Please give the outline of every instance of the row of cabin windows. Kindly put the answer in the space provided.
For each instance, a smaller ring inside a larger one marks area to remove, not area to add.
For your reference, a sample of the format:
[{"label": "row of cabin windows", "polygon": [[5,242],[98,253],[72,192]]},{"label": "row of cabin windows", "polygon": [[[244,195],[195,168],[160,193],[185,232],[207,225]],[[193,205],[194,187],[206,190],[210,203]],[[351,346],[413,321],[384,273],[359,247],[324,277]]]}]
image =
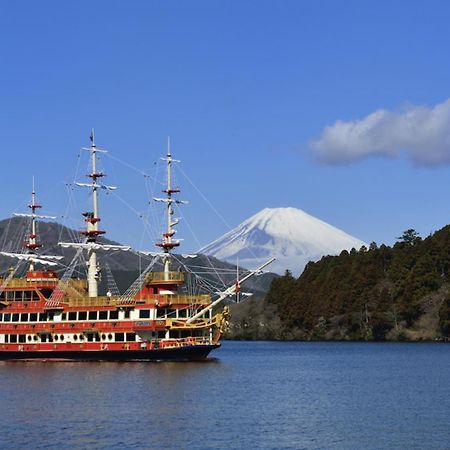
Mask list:
[{"label": "row of cabin windows", "polygon": [[55,334],[44,333],[39,335],[29,335],[21,334],[17,335],[13,334],[5,334],[5,343],[18,343],[49,342],[65,342],[63,341],[72,342],[84,341],[93,342],[110,341],[121,342],[136,342],[136,333],[114,333],[104,334],[96,333],[76,334],[72,336],[72,339],[68,339],[64,334],[59,335]]},{"label": "row of cabin windows", "polygon": [[[187,310],[185,309],[178,309],[180,310],[165,308],[159,308],[157,309],[156,310],[156,317],[159,318],[163,318],[167,317],[172,318],[176,318],[177,316],[177,310],[178,312],[178,318],[186,318],[187,316]],[[139,318],[150,318],[150,310],[145,310],[141,309],[140,311],[139,309]]]},{"label": "row of cabin windows", "polygon": [[[61,317],[62,321],[82,321],[91,320],[95,321],[100,320],[117,320],[119,316],[118,310],[106,311],[76,311],[64,312]],[[0,322],[39,322],[54,321],[54,312],[47,312],[45,313],[0,313]],[[159,318],[169,317],[176,318],[185,318],[189,315],[187,309],[177,309],[179,310],[161,308],[156,310],[156,317]],[[150,318],[150,310],[139,310],[139,318]],[[130,319],[130,310],[125,310],[124,319]],[[209,317],[209,310],[205,315],[205,317]]]},{"label": "row of cabin windows", "polygon": [[[62,314],[62,321],[68,320],[73,321],[79,320],[81,321],[88,320],[118,320],[118,313],[117,309],[112,311],[75,311]],[[54,321],[54,312],[47,312],[45,313],[6,313],[0,314],[0,321],[5,322],[39,322]]]},{"label": "row of cabin windows", "polygon": [[88,320],[118,320],[119,314],[117,310],[108,311],[73,311],[66,313],[62,313],[62,320],[76,321],[77,320],[81,321]]},{"label": "row of cabin windows", "polygon": [[[6,301],[10,302],[15,301],[22,301],[26,302],[33,301],[39,301],[40,299],[38,294],[36,291],[28,290],[22,291],[4,291],[0,293],[0,301]],[[42,292],[47,299],[50,296],[52,291],[51,290],[43,290]],[[44,291],[49,291],[47,292],[44,293]]]},{"label": "row of cabin windows", "polygon": [[[170,330],[170,338],[179,339],[179,338],[198,337],[204,337],[206,336],[204,330],[200,329],[196,329],[192,330]],[[207,333],[209,333],[209,330],[207,330]]]}]

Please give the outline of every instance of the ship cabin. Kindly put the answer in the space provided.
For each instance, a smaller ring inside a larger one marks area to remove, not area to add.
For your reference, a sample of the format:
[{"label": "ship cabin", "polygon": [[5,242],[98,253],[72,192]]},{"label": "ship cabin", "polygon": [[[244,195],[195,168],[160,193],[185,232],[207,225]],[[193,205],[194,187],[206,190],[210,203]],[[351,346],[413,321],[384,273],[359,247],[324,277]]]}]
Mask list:
[{"label": "ship cabin", "polygon": [[214,320],[210,310],[201,318],[188,325],[187,319],[211,303],[210,295],[187,295],[178,293],[178,287],[184,283],[184,274],[180,272],[152,272],[147,275],[141,289],[132,297],[108,295],[89,298],[86,280],[78,279],[60,280],[56,272],[49,270],[29,271],[24,278],[0,279],[2,290],[0,294],[0,349],[25,351],[42,350],[131,350],[210,344],[215,340],[213,333]]}]

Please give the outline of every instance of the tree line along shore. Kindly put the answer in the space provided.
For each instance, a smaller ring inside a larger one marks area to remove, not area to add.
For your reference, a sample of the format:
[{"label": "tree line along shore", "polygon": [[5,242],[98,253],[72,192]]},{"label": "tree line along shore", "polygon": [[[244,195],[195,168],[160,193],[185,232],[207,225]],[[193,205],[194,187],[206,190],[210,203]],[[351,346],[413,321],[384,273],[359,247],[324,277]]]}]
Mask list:
[{"label": "tree line along shore", "polygon": [[359,250],[344,251],[338,256],[325,256],[320,261],[309,263],[302,274],[296,279],[288,270],[283,276],[274,278],[265,297],[254,298],[233,306],[230,328],[225,337],[231,339],[307,340],[402,341],[446,341],[450,336],[450,225],[423,239],[412,229],[406,230],[392,247],[372,243],[369,248],[363,247]]}]

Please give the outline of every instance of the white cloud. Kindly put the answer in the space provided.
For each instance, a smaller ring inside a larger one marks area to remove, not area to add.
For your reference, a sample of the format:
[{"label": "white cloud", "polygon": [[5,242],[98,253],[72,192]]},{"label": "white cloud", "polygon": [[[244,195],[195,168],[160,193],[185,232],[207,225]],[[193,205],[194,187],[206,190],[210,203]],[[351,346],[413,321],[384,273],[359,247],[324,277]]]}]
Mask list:
[{"label": "white cloud", "polygon": [[351,121],[344,121],[338,120],[335,124],[325,127],[319,139],[315,140],[311,143],[311,148],[314,154],[324,163],[335,164],[350,162],[374,155],[379,155],[393,158],[404,152],[418,165],[435,165],[450,163],[450,98],[445,101],[432,107],[424,106],[408,106],[399,112],[395,112],[382,109],[376,111],[359,120]]}]

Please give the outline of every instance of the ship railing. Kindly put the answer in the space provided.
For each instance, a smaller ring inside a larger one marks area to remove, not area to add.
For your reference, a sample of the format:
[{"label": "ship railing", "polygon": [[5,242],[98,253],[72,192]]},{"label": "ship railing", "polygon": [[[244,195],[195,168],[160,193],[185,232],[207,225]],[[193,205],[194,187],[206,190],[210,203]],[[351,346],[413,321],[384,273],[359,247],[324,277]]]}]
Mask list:
[{"label": "ship railing", "polygon": [[211,327],[216,324],[216,318],[214,317],[210,319],[199,319],[194,322],[188,323],[186,318],[185,320],[179,319],[166,319],[166,326],[170,326],[171,328],[188,329],[198,329]]},{"label": "ship railing", "polygon": [[34,288],[36,284],[43,287],[55,287],[58,281],[57,279],[43,279],[37,282],[30,282],[25,279],[17,278],[12,278],[12,279],[4,281],[4,279],[0,279],[0,284],[4,283],[4,288]]},{"label": "ship railing", "polygon": [[185,277],[183,272],[151,272],[146,275],[145,280],[146,283],[171,282],[180,283],[184,282]]},{"label": "ship railing", "polygon": [[64,303],[68,303],[69,307],[79,307],[102,306],[117,306],[119,298],[110,296],[99,296],[97,297],[70,297],[64,300]]},{"label": "ship railing", "polygon": [[178,295],[156,296],[144,296],[141,298],[137,297],[133,299],[126,299],[122,297],[114,296],[110,296],[86,297],[86,293],[82,296],[67,296],[62,302],[67,303],[71,306],[135,306],[136,304],[149,303],[156,307],[160,307],[186,304],[187,305],[207,305],[211,303],[211,298],[208,294],[196,295]]},{"label": "ship railing", "polygon": [[162,307],[174,305],[207,305],[211,303],[211,298],[209,294],[193,295],[185,295],[181,294],[169,295],[155,295],[152,294],[148,295],[137,296],[133,298],[118,297],[117,304],[121,306],[131,306],[135,304],[149,303],[153,304],[157,307],[160,306]]},{"label": "ship railing", "polygon": [[175,295],[154,296],[158,306],[159,305],[164,305],[187,304],[191,305],[192,304],[207,305],[211,303],[211,299],[210,295],[206,294],[197,295],[193,295],[173,294]]}]

